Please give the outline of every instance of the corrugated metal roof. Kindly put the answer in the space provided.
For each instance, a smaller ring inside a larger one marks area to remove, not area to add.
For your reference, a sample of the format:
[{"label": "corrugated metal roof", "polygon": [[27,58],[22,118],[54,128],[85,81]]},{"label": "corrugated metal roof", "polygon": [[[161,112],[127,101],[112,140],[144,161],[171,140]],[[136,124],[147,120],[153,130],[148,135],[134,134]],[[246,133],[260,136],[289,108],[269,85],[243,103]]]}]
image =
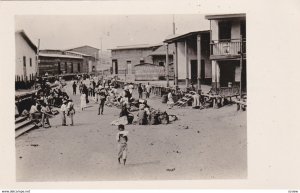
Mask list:
[{"label": "corrugated metal roof", "polygon": [[66,51],[66,52],[80,55],[90,57],[94,57],[92,56],[87,54],[79,53],[81,52],[70,51]]},{"label": "corrugated metal roof", "polygon": [[79,59],[83,59],[83,57],[81,56],[76,56],[68,55],[58,54],[54,54],[40,53],[39,56],[45,57],[49,57],[64,58],[72,58]]},{"label": "corrugated metal roof", "polygon": [[162,45],[163,44],[139,44],[135,45],[131,45],[121,46],[116,46],[118,47],[112,49],[110,50],[115,50],[130,49],[142,49],[147,48],[158,47]]}]

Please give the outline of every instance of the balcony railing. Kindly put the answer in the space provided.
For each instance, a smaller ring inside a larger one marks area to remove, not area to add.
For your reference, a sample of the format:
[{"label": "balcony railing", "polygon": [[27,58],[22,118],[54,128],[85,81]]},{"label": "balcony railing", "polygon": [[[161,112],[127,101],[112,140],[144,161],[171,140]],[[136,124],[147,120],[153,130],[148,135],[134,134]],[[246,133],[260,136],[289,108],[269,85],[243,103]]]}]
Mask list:
[{"label": "balcony railing", "polygon": [[241,45],[242,47],[242,53],[245,54],[246,52],[246,39],[243,39],[242,45],[240,39],[229,39],[227,40],[213,40],[210,45],[210,47],[211,55],[218,56],[237,56],[241,54]]}]

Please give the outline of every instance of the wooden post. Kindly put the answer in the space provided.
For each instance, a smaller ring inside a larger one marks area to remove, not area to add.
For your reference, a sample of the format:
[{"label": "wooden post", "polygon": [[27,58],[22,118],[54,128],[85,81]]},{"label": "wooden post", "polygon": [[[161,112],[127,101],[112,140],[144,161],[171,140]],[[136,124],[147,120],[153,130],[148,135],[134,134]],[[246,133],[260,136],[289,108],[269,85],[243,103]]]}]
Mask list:
[{"label": "wooden post", "polygon": [[167,86],[168,88],[169,86],[169,61],[168,46],[168,42],[166,45],[166,67],[165,65],[166,72]]},{"label": "wooden post", "polygon": [[37,55],[36,64],[36,72],[38,76],[39,74],[39,59],[40,45],[40,39],[38,39]]},{"label": "wooden post", "polygon": [[175,69],[174,67],[175,75],[175,79],[174,77],[175,81],[173,82],[175,82],[175,86],[177,89],[178,85],[178,52],[177,48],[178,48],[177,42],[175,42],[175,54],[174,59]]},{"label": "wooden post", "polygon": [[242,34],[240,37],[240,56],[241,54],[240,59],[240,100],[242,100],[242,76],[243,62],[243,43]]},{"label": "wooden post", "polygon": [[197,87],[198,91],[201,90],[201,38],[200,34],[198,35],[197,36]]},{"label": "wooden post", "polygon": [[189,84],[189,73],[188,58],[188,51],[187,44],[187,40],[185,40],[185,56],[186,70],[186,88],[188,88]]}]

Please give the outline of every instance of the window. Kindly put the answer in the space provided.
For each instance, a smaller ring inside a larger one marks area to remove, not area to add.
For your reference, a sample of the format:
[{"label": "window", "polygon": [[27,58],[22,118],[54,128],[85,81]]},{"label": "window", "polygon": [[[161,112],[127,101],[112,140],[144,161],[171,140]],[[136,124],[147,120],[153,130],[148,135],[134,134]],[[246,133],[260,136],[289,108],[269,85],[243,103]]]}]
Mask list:
[{"label": "window", "polygon": [[80,72],[80,63],[78,63],[78,72]]},{"label": "window", "polygon": [[222,40],[225,41],[229,41],[231,38],[231,33],[232,23],[229,21],[220,21],[219,24],[219,40],[222,41]]},{"label": "window", "polygon": [[30,58],[30,67],[32,67],[32,58]]},{"label": "window", "polygon": [[159,62],[159,66],[164,66],[164,62]]},{"label": "window", "polygon": [[131,61],[127,61],[127,72],[128,74],[132,74],[132,68]]},{"label": "window", "polygon": [[26,56],[23,56],[23,67],[26,67]]}]

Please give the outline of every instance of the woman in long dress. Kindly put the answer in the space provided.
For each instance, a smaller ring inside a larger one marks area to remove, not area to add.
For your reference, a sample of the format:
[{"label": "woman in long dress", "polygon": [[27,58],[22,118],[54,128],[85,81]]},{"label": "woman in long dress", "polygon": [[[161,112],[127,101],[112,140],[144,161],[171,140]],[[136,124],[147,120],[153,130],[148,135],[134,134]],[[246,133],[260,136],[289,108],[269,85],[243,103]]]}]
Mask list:
[{"label": "woman in long dress", "polygon": [[82,112],[84,109],[85,107],[86,109],[86,95],[87,94],[83,93],[81,95],[81,106]]}]

